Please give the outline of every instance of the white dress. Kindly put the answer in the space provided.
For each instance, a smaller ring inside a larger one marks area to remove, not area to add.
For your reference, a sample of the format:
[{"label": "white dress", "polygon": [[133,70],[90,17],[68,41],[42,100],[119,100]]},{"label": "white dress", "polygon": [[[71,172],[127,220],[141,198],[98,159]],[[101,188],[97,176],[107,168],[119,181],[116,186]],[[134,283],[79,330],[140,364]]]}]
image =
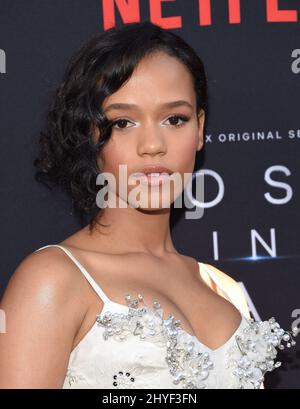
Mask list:
[{"label": "white dress", "polygon": [[62,388],[127,389],[199,389],[203,388],[218,389],[238,388],[257,389],[262,387],[265,373],[279,367],[281,362],[274,362],[278,350],[295,344],[292,333],[283,330],[274,319],[256,322],[250,316],[249,311],[242,306],[235,294],[227,294],[224,288],[220,288],[220,280],[209,265],[199,262],[199,272],[205,281],[209,278],[221,291],[222,295],[230,301],[241,313],[241,320],[239,326],[229,339],[219,348],[212,350],[198,340],[196,336],[188,333],[180,327],[180,321],[173,316],[163,319],[163,312],[157,300],[153,300],[153,305],[149,306],[144,303],[142,294],[135,298],[129,295],[125,299],[128,306],[111,301],[92,277],[67,248],[55,244],[42,247],[35,251],[54,246],[61,248],[75,263],[104,303],[104,307],[95,318],[95,322],[88,332],[70,354],[67,372]]}]

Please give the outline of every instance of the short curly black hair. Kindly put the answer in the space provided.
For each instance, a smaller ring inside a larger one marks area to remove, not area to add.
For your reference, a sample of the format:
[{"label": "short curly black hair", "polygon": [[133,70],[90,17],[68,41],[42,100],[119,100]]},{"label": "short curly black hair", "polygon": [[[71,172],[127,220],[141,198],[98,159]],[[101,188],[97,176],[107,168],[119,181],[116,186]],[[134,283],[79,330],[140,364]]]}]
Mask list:
[{"label": "short curly black hair", "polygon": [[[94,34],[80,49],[71,56],[64,73],[62,82],[54,92],[47,112],[45,128],[40,132],[38,147],[39,152],[33,163],[36,168],[35,179],[51,188],[55,185],[61,187],[71,198],[75,208],[89,217],[89,227],[91,231],[98,221],[101,210],[97,205],[96,200],[97,191],[96,178],[101,171],[97,162],[98,155],[103,146],[107,143],[111,135],[111,124],[102,112],[102,104],[105,98],[115,92],[129,79],[139,62],[146,56],[157,51],[162,51],[178,59],[185,64],[193,77],[197,103],[197,113],[206,108],[207,98],[207,87],[205,70],[202,61],[193,48],[177,35],[148,21],[139,23],[129,23],[117,28],[112,28],[104,32]],[[94,131],[97,127],[101,133],[96,143]]]}]

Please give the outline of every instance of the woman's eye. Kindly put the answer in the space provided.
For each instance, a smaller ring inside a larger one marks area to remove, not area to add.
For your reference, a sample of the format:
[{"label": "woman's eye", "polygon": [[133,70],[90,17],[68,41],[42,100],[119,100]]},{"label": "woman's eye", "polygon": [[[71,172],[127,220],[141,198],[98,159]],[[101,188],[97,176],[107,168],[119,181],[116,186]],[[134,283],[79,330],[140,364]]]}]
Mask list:
[{"label": "woman's eye", "polygon": [[[170,125],[175,127],[178,128],[184,125],[185,122],[189,121],[190,118],[184,115],[173,115],[166,120],[169,121],[170,121]],[[125,119],[121,118],[123,119],[119,119],[112,122],[112,127],[118,130],[120,130],[128,128],[127,123],[131,123],[129,120]]]},{"label": "woman's eye", "polygon": [[[183,115],[173,115],[166,120],[169,121],[170,121],[172,126],[175,126],[177,128],[183,126],[185,122],[186,122],[190,119],[189,118]],[[178,120],[182,121],[178,123]]]},{"label": "woman's eye", "polygon": [[118,120],[117,120],[112,123],[112,127],[116,127],[114,126],[117,125],[119,126],[115,129],[125,129],[127,128],[126,123],[129,123],[129,121],[125,119],[120,119]]}]

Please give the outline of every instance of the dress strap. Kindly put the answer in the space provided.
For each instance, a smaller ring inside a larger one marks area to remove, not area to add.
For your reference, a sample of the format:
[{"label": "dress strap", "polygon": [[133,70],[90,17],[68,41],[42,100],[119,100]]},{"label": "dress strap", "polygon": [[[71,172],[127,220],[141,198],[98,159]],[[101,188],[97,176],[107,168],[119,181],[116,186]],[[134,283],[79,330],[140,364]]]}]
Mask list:
[{"label": "dress strap", "polygon": [[211,284],[211,287],[215,292],[220,293],[229,301],[232,303],[233,303],[233,301],[226,291],[224,290],[223,286],[220,285],[220,281],[216,275],[212,270],[213,269],[209,269],[208,266],[203,263],[199,262],[201,268],[202,266],[202,269],[200,269],[200,273],[202,276],[202,271],[204,271],[208,279]]},{"label": "dress strap", "polygon": [[200,263],[203,271],[205,271],[207,277],[209,277],[210,281],[214,283],[213,287],[218,289],[218,292],[222,295],[238,309],[243,316],[250,319],[251,317],[250,309],[247,300],[243,291],[238,282],[232,279],[228,275],[229,280],[228,282],[222,279],[210,266],[203,263]]},{"label": "dress strap", "polygon": [[45,248],[53,246],[53,247],[57,247],[63,250],[75,264],[80,270],[98,295],[102,300],[105,304],[111,300],[109,298],[88,272],[82,265],[74,256],[71,252],[71,251],[61,245],[51,244],[42,247],[36,250],[35,251],[35,252]]}]

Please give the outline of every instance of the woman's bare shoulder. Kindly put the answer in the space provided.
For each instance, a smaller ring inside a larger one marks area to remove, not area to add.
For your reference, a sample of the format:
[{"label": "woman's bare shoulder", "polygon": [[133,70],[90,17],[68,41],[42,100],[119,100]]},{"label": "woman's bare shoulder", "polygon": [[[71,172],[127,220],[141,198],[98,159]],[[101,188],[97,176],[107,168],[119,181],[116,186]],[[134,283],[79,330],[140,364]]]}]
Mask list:
[{"label": "woman's bare shoulder", "polygon": [[57,317],[64,317],[72,320],[73,327],[76,331],[82,321],[87,310],[88,306],[84,307],[83,286],[84,279],[72,261],[58,249],[53,247],[49,247],[29,254],[23,258],[11,276],[4,292],[1,302],[1,308],[11,315],[12,319],[17,318],[17,309],[22,304],[24,311],[27,307],[33,320],[35,314],[42,310],[45,315],[57,313]]},{"label": "woman's bare shoulder", "polygon": [[0,387],[14,388],[19,387],[60,387],[64,379],[68,362],[74,339],[85,314],[83,301],[81,276],[62,254],[56,248],[47,248],[28,255],[20,262],[9,281],[1,301],[1,308],[5,313],[7,325],[7,332],[0,337]]},{"label": "woman's bare shoulder", "polygon": [[64,297],[72,292],[80,291],[82,284],[82,279],[80,275],[76,273],[77,268],[58,248],[50,247],[29,254],[23,258],[13,273],[8,283],[7,290],[11,290],[13,287],[17,287],[21,291],[27,291],[39,293],[47,288],[48,296],[53,295]]}]

